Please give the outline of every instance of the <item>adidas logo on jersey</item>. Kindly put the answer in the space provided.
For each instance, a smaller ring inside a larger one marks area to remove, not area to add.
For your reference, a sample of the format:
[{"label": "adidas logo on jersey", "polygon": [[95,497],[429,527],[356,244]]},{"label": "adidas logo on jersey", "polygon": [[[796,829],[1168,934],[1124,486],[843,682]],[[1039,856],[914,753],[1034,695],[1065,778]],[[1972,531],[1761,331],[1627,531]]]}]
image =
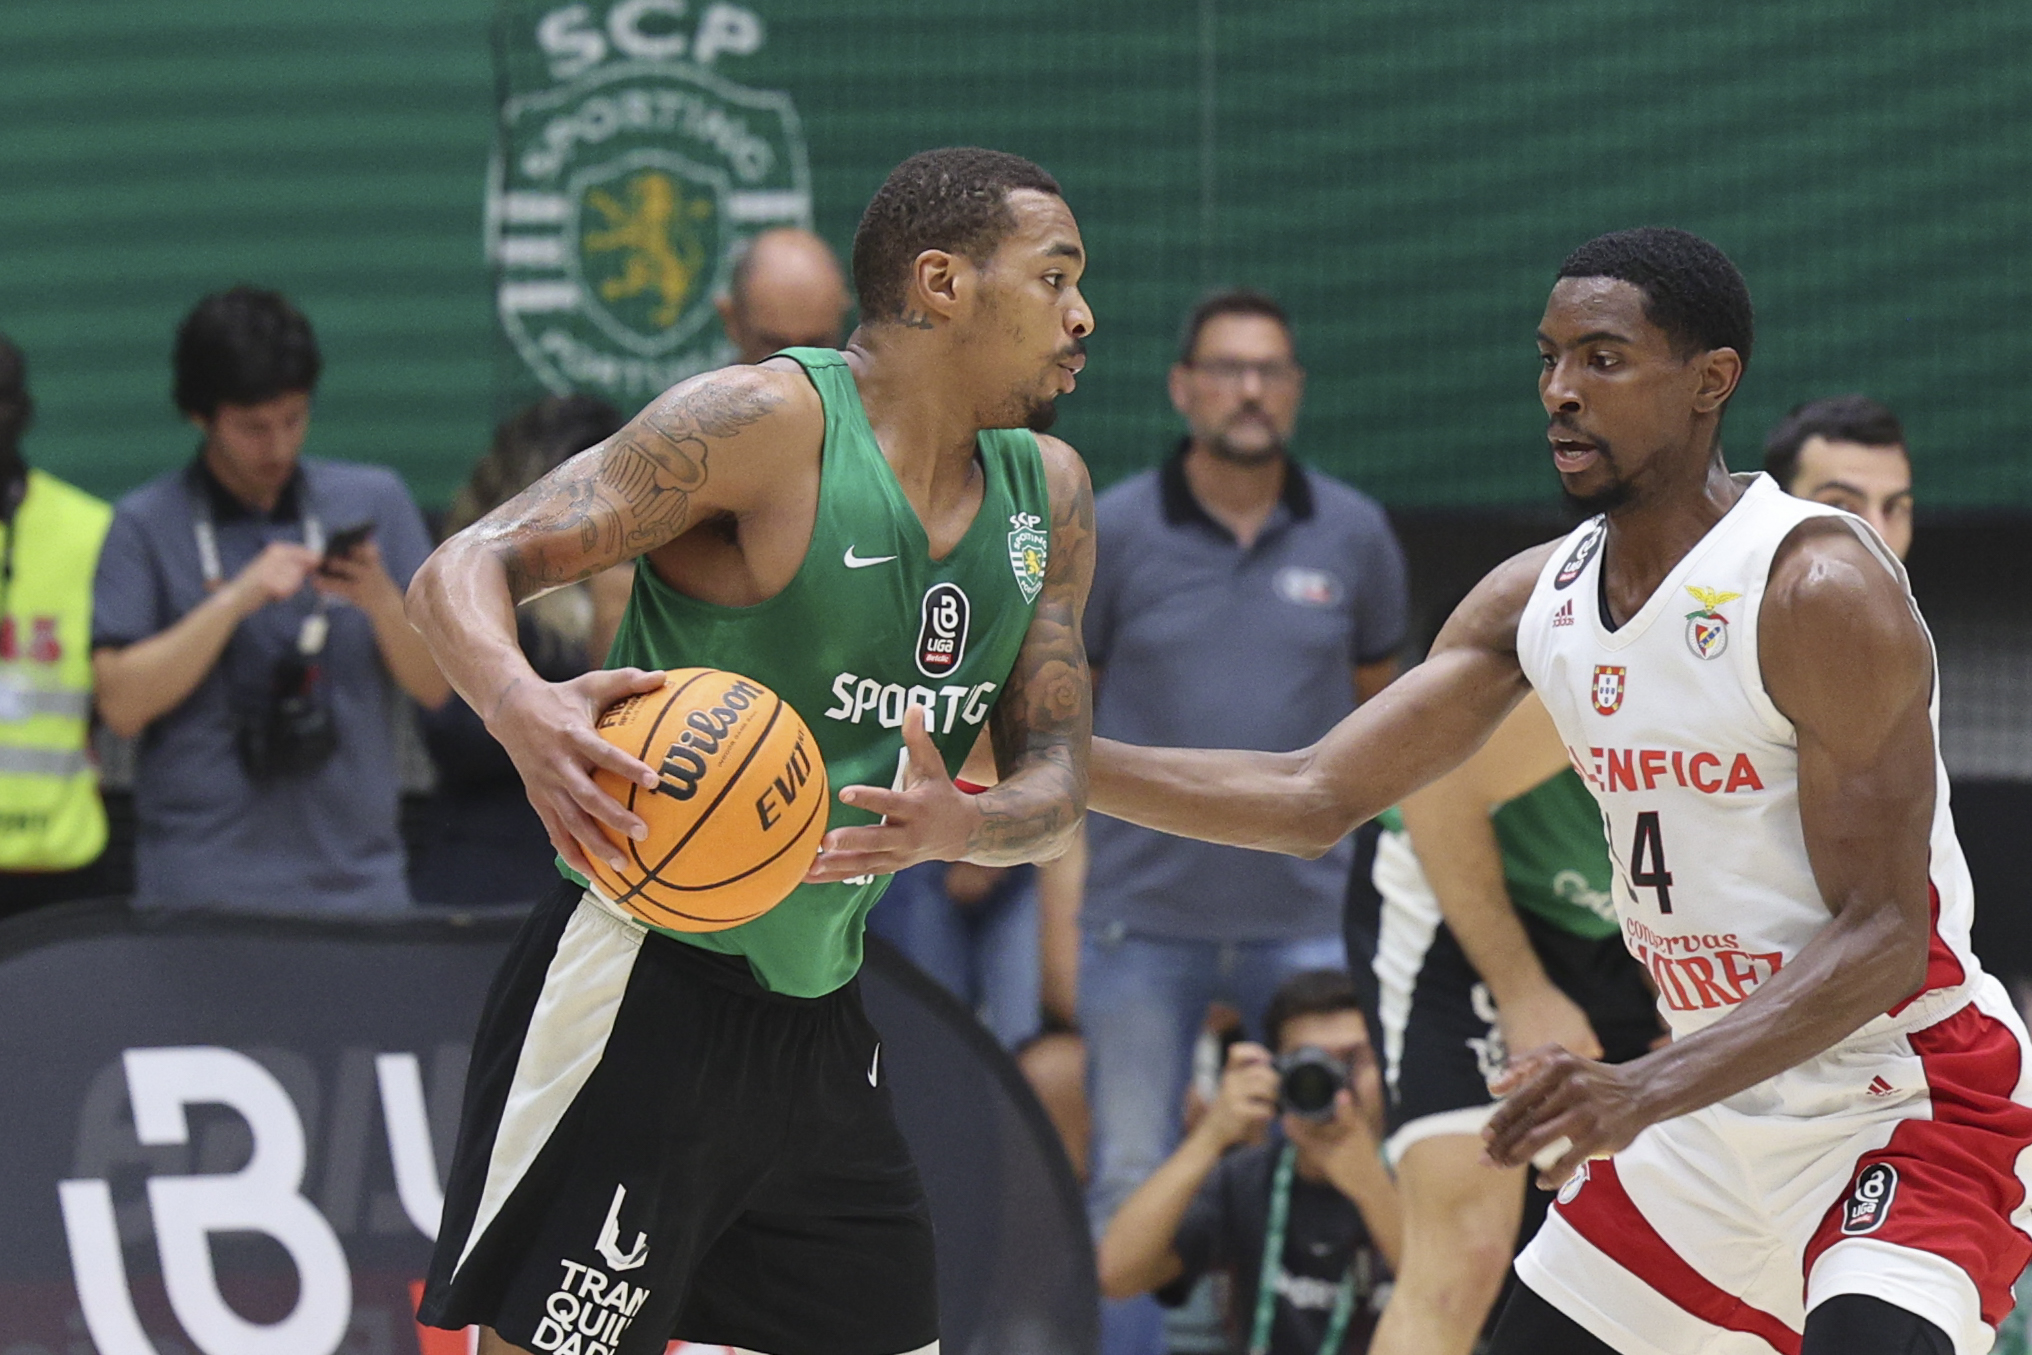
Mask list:
[{"label": "adidas logo on jersey", "polygon": [[1866,1089],[1868,1095],[1874,1097],[1889,1096],[1897,1090],[1883,1076],[1879,1075],[1873,1078]]},{"label": "adidas logo on jersey", "polygon": [[1574,624],[1573,601],[1570,597],[1563,602],[1554,614],[1551,623],[1553,628],[1569,627]]}]

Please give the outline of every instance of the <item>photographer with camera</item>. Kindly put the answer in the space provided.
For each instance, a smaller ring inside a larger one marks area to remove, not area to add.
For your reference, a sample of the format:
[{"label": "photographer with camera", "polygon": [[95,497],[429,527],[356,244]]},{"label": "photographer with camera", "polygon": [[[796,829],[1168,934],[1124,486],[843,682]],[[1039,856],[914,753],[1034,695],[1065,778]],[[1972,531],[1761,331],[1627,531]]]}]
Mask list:
[{"label": "photographer with camera", "polygon": [[1202,1273],[1223,1269],[1231,1275],[1229,1322],[1238,1349],[1253,1355],[1347,1355],[1366,1350],[1398,1252],[1400,1229],[1396,1190],[1381,1160],[1382,1089],[1355,988],[1346,973],[1322,970],[1296,974],[1278,988],[1264,1017],[1266,1032],[1276,1051],[1245,1041],[1230,1046],[1218,1096],[1175,1152],[1130,1195],[1111,1220],[1098,1251],[1101,1290],[1115,1300],[1155,1291],[1160,1302],[1181,1302]]},{"label": "photographer with camera", "polygon": [[100,716],[114,733],[135,738],[136,904],[143,907],[257,906],[333,914],[403,907],[409,902],[398,822],[398,782],[393,726],[399,689],[427,707],[441,704],[450,690],[404,616],[402,589],[431,548],[424,524],[397,475],[380,467],[299,458],[322,360],[307,320],[280,294],[242,286],[203,299],[179,327],[174,358],[176,404],[204,439],[193,462],[136,490],[118,503],[94,583],[92,653]]}]

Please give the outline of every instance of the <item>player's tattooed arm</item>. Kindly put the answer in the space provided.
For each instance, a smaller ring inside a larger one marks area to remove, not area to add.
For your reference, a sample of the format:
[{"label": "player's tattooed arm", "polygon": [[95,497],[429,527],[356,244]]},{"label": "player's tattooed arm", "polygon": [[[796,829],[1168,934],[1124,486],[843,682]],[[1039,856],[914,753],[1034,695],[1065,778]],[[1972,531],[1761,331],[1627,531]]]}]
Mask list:
[{"label": "player's tattooed arm", "polygon": [[[1461,763],[1487,738],[1527,690],[1514,649],[1518,618],[1553,545],[1526,550],[1490,573],[1452,614],[1424,661],[1364,703],[1313,745],[1291,753],[1145,747],[1094,739],[1090,809],[1183,837],[1317,858],[1364,821]],[[1237,689],[1232,700],[1251,700],[1252,693]]]},{"label": "player's tattooed arm", "polygon": [[1081,628],[1094,562],[1094,510],[1090,478],[1075,452],[1055,439],[1041,438],[1053,516],[1046,574],[1026,638],[988,723],[1001,782],[979,795],[963,795],[954,785],[925,727],[923,708],[905,706],[902,730],[908,765],[900,789],[853,785],[840,791],[841,801],[884,818],[880,824],[834,829],[806,880],[817,884],[892,872],[931,858],[1004,865],[1053,859],[1070,846],[1084,811],[1092,695]]},{"label": "player's tattooed arm", "polygon": [[1096,538],[1093,494],[1089,473],[1070,446],[1043,438],[1052,504],[1051,541],[1045,578],[1026,639],[989,721],[1000,782],[976,798],[982,820],[969,839],[966,860],[998,865],[1055,858],[1067,848],[1085,811],[1092,718],[1092,691],[1081,626],[1093,576]]},{"label": "player's tattooed arm", "polygon": [[571,459],[471,527],[476,545],[499,559],[516,602],[589,577],[674,539],[699,520],[713,449],[759,423],[785,403],[775,375],[733,368],[684,384],[659,399],[613,437]]},{"label": "player's tattooed arm", "polygon": [[736,368],[701,376],[666,393],[611,438],[577,456],[439,547],[417,572],[408,592],[408,614],[445,677],[484,721],[515,762],[534,806],[564,860],[584,872],[589,855],[618,856],[599,825],[624,833],[639,833],[641,822],[592,782],[589,772],[597,766],[650,786],[655,774],[593,733],[592,718],[629,691],[651,690],[661,677],[631,669],[590,673],[565,684],[547,684],[532,670],[518,643],[514,605],[546,591],[580,581],[668,542],[709,516],[741,511],[769,475],[772,450],[806,445],[817,430],[816,397],[799,375],[755,368]]}]

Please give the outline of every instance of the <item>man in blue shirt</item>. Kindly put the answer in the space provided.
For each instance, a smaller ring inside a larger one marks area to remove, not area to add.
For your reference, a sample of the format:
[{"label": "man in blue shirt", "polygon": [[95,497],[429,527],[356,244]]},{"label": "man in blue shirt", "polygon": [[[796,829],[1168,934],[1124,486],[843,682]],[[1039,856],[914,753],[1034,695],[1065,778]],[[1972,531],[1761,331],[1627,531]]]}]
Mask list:
[{"label": "man in blue shirt", "polygon": [[409,903],[397,818],[398,782],[392,726],[398,690],[431,707],[450,691],[403,613],[403,588],[431,547],[422,519],[399,479],[385,468],[300,459],[321,360],[308,322],[278,293],[240,287],[201,300],[178,331],[174,361],[176,403],[204,440],[194,461],[121,499],[100,557],[94,585],[93,658],[100,716],[115,733],[138,739],[135,775],[137,906],[149,907],[241,906],[332,913],[398,908]]},{"label": "man in blue shirt", "polygon": [[[1402,554],[1381,507],[1349,486],[1301,466],[1287,454],[1305,382],[1285,312],[1264,294],[1230,290],[1205,299],[1189,318],[1169,390],[1190,434],[1163,467],[1120,483],[1097,500],[1097,569],[1084,629],[1095,676],[1095,734],[1133,744],[1291,750],[1312,742],[1393,677],[1409,610]],[[1098,816],[1089,817],[1091,859],[1081,920],[1079,1020],[1088,1048],[1093,1135],[1090,1207],[1096,1231],[1176,1146],[1193,1045],[1211,1001],[1228,1002],[1256,1024],[1278,985],[1294,973],[1343,965],[1340,918],[1353,853],[1346,841],[1315,862],[1187,841]],[[1106,1355],[1139,1355],[1159,1349],[1155,1308],[1141,1300],[1106,1312]]]}]

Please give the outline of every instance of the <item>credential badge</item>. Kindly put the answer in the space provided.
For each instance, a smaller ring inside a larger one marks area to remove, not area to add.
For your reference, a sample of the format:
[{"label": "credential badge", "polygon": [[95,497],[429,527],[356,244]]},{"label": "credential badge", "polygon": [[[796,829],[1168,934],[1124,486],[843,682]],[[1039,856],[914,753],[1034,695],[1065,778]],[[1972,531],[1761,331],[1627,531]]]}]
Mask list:
[{"label": "credential badge", "polygon": [[1019,513],[1011,516],[1012,529],[1008,535],[1009,555],[1016,582],[1026,602],[1035,602],[1044,581],[1049,548],[1049,536],[1040,529],[1041,519],[1035,514]]}]

